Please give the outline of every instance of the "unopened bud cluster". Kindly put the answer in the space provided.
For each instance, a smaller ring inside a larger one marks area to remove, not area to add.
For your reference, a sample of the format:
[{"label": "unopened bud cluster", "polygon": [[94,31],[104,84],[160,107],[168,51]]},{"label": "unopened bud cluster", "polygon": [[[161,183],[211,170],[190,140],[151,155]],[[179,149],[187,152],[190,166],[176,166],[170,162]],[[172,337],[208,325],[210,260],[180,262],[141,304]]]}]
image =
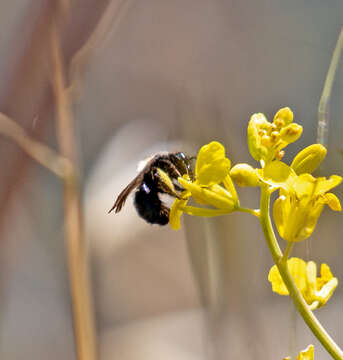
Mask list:
[{"label": "unopened bud cluster", "polygon": [[275,115],[272,123],[267,120],[263,113],[258,113],[251,116],[248,128],[248,143],[250,152],[255,160],[267,162],[274,160],[274,159],[281,160],[285,153],[282,149],[299,138],[302,132],[302,126],[299,125],[293,122],[293,114],[290,108],[286,107],[279,110]]}]

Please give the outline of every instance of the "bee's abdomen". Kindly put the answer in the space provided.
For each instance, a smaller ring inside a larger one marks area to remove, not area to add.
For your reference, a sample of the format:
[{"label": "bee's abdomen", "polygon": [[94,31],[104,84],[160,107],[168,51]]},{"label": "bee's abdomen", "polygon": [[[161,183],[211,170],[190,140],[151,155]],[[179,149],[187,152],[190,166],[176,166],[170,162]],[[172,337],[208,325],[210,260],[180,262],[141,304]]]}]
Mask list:
[{"label": "bee's abdomen", "polygon": [[159,198],[157,191],[149,190],[144,183],[137,189],[135,194],[134,203],[138,213],[143,219],[152,224],[166,225],[169,221],[169,208],[166,207]]}]

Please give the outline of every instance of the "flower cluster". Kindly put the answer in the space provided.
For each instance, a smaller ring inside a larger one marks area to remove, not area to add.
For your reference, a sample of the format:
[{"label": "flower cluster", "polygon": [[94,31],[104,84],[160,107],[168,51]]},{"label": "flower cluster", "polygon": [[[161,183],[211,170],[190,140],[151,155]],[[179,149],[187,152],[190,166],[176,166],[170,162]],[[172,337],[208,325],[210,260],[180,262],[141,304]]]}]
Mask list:
[{"label": "flower cluster", "polygon": [[[256,160],[260,161],[262,168],[258,170],[247,164],[237,164],[230,170],[231,163],[225,154],[225,149],[223,145],[214,141],[202,147],[197,156],[195,171],[195,177],[193,181],[186,176],[177,179],[185,190],[179,199],[175,200],[170,212],[170,226],[176,230],[180,228],[180,217],[183,212],[197,216],[216,216],[230,213],[236,210],[241,210],[234,183],[239,186],[261,186],[265,184],[269,186],[270,192],[279,190],[279,198],[274,202],[273,214],[275,223],[280,236],[288,242],[297,242],[309,238],[326,203],[334,211],[341,211],[341,206],[337,197],[328,191],[340,184],[342,177],[334,175],[327,179],[322,177],[316,178],[310,174],[318,167],[325,157],[327,151],[321,144],[314,144],[300,151],[290,166],[281,161],[286,146],[299,138],[302,132],[302,126],[293,122],[293,112],[287,107],[279,110],[275,115],[272,123],[268,121],[264,115],[260,113],[252,115],[248,127],[248,144],[251,155]],[[200,207],[186,205],[191,196]],[[251,211],[254,215],[258,215],[257,211]]]},{"label": "flower cluster", "polygon": [[248,144],[250,153],[255,160],[267,162],[271,161],[276,158],[280,160],[284,155],[283,149],[289,144],[297,140],[301,136],[302,130],[301,126],[293,122],[293,112],[287,107],[279,110],[275,115],[272,123],[270,123],[262,113],[254,114],[251,118],[248,127]]},{"label": "flower cluster", "polygon": [[[338,284],[337,278],[333,276],[328,265],[322,263],[319,276],[317,276],[317,265],[312,261],[306,262],[298,258],[287,259],[294,243],[305,240],[313,233],[320,215],[326,205],[334,211],[341,211],[340,200],[330,191],[342,182],[342,177],[333,174],[329,178],[315,177],[311,174],[319,167],[326,155],[326,148],[320,144],[313,144],[300,151],[289,165],[282,161],[287,146],[301,137],[302,127],[293,121],[293,112],[287,107],[279,110],[270,123],[262,113],[253,114],[248,124],[247,137],[250,155],[261,164],[259,169],[247,164],[237,164],[231,168],[231,162],[226,155],[224,145],[214,141],[202,147],[197,155],[194,179],[185,175],[177,180],[184,190],[175,200],[171,208],[169,218],[170,226],[176,230],[180,228],[180,218],[183,212],[190,215],[210,217],[227,214],[237,211],[247,212],[258,217],[260,221],[275,264],[270,270],[268,278],[272,285],[272,290],[281,295],[290,295],[313,332],[335,359],[342,359],[342,353],[335,343],[316,325],[311,311],[324,306],[332,295]],[[261,191],[261,209],[250,209],[241,207],[235,186],[259,187]],[[273,205],[273,218],[280,237],[288,243],[283,255],[276,239],[270,219],[270,205],[271,193],[278,191],[278,196]],[[314,349],[312,345],[299,353],[297,360],[313,360]],[[187,205],[191,198],[198,206]]]},{"label": "flower cluster", "polygon": [[[191,215],[208,217],[228,214],[234,211],[242,211],[249,212],[261,219],[261,210],[246,209],[241,207],[234,184],[241,186],[261,187],[270,194],[276,190],[280,193],[273,206],[273,218],[280,237],[290,243],[298,242],[306,239],[313,233],[319,217],[326,203],[333,211],[341,211],[340,200],[330,191],[335,187],[340,184],[342,180],[341,176],[333,175],[328,178],[312,176],[312,172],[317,169],[326,156],[326,148],[319,144],[314,144],[305,148],[297,154],[289,166],[281,160],[285,150],[286,146],[299,138],[302,132],[302,127],[293,122],[293,112],[288,108],[283,108],[276,113],[271,124],[262,113],[252,115],[247,130],[249,150],[253,158],[261,163],[261,168],[255,168],[248,164],[237,164],[231,168],[231,162],[226,155],[224,146],[218,142],[214,141],[202,147],[197,155],[195,169],[195,176],[193,180],[186,175],[177,179],[184,190],[172,205],[170,213],[170,226],[176,230],[180,228],[180,218],[183,212]],[[288,268],[296,284],[311,309],[319,308],[327,303],[339,281],[332,275],[329,268],[325,263],[321,267],[321,277],[316,277],[316,264],[311,261],[307,263],[301,259],[293,258],[288,261]],[[288,291],[281,278],[278,268],[274,265],[270,271],[269,276],[274,291],[282,295],[288,295]],[[198,206],[191,206],[187,204],[191,197]]]},{"label": "flower cluster", "polygon": [[[275,160],[267,164],[259,173],[261,181],[269,185],[273,191],[279,188],[279,198],[274,202],[273,215],[276,226],[281,237],[285,240],[291,242],[299,242],[309,237],[312,233],[325,204],[327,204],[332,210],[341,211],[341,206],[337,197],[332,193],[328,193],[328,191],[340,184],[342,180],[341,176],[333,175],[328,179],[322,177],[316,178],[308,173],[302,173],[298,176],[293,168],[280,161]],[[311,154],[312,159],[316,159],[315,154]]]}]

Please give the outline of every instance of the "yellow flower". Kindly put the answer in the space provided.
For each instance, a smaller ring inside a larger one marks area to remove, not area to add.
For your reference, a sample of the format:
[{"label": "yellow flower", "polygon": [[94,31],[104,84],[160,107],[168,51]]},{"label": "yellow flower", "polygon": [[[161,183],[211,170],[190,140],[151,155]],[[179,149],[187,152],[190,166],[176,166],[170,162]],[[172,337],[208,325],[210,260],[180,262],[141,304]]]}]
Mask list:
[{"label": "yellow flower", "polygon": [[280,190],[280,196],[275,202],[273,208],[273,215],[276,226],[280,235],[284,240],[292,242],[299,242],[309,237],[313,232],[319,217],[326,203],[333,211],[341,211],[341,206],[337,197],[332,193],[326,193],[341,183],[342,179],[340,176],[333,175],[328,179],[323,177],[315,178],[309,174],[302,174],[298,176],[290,175]]},{"label": "yellow flower", "polygon": [[302,135],[302,128],[299,124],[293,123],[293,114],[290,108],[286,107],[279,110],[275,115],[272,123],[270,123],[262,113],[253,114],[249,122],[247,134],[249,150],[252,156],[255,160],[267,163],[275,159],[280,160],[285,153],[281,150],[289,144],[297,140]]},{"label": "yellow flower", "polygon": [[229,159],[225,155],[225,149],[223,145],[216,141],[212,141],[212,142],[206,145],[202,146],[198,154],[196,163],[195,168],[195,173],[196,183],[200,185],[207,186],[218,184],[223,181],[225,177],[229,174],[231,163]]},{"label": "yellow flower", "polygon": [[170,210],[169,219],[169,223],[170,225],[173,230],[177,230],[180,229],[181,225],[180,222],[180,218],[182,214],[182,209],[185,205],[186,206],[188,199],[184,200],[182,200],[176,199],[173,204]]},{"label": "yellow flower", "polygon": [[[321,276],[317,278],[317,266],[313,261],[305,262],[304,260],[297,258],[290,258],[287,262],[290,273],[298,288],[307,303],[311,308],[313,310],[325,305],[333,293],[338,284],[337,278],[333,276],[328,265],[324,264],[321,265]],[[290,295],[281,277],[278,269],[275,264],[269,271],[268,280],[271,282],[273,291],[281,295]]]},{"label": "yellow flower", "polygon": [[[195,169],[195,180],[193,181],[187,176],[177,179],[185,190],[181,195],[179,199],[175,199],[169,215],[170,225],[174,230],[180,229],[180,217],[183,211],[191,215],[202,216],[216,216],[229,213],[235,210],[239,205],[239,203],[236,191],[229,175],[231,163],[229,159],[225,156],[225,148],[218,142],[213,141],[201,148],[198,154]],[[187,202],[191,195],[198,204],[211,206],[215,209],[190,206],[187,206]]]},{"label": "yellow flower", "polygon": [[[280,235],[284,240],[292,242],[299,242],[309,237],[312,233],[325,204],[335,211],[341,211],[341,207],[339,199],[332,193],[327,192],[340,184],[342,180],[341,176],[333,175],[328,179],[322,177],[316,178],[309,174],[305,173],[298,176],[293,168],[280,161],[275,160],[267,163],[265,167],[257,171],[260,180],[270,186],[271,191],[280,189],[280,197],[274,202],[273,211],[273,215],[276,226]],[[296,169],[313,168],[309,163],[305,164],[304,161],[300,161],[296,164],[304,164]],[[315,159],[310,155],[314,163],[318,164],[318,159]],[[305,162],[308,157],[304,155]]]}]

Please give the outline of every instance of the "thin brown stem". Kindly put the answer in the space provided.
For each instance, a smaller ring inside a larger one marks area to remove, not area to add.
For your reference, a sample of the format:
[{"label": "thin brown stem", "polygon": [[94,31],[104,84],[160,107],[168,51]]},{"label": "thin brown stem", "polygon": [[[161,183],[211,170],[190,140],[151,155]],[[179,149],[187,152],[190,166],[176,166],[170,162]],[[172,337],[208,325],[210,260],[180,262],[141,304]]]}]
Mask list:
[{"label": "thin brown stem", "polygon": [[74,329],[78,359],[81,360],[96,360],[96,345],[92,304],[90,293],[87,252],[84,244],[83,227],[83,219],[81,205],[79,179],[76,158],[75,140],[72,115],[69,99],[67,95],[64,71],[62,63],[62,55],[60,43],[56,25],[54,23],[51,36],[53,69],[54,74],[53,81],[53,87],[56,103],[58,140],[61,154],[71,162],[72,166],[71,176],[64,179],[64,193],[65,227],[66,245],[68,258],[69,276],[73,313]]},{"label": "thin brown stem", "polygon": [[28,136],[24,129],[13,120],[4,114],[0,113],[0,134],[7,137],[15,142],[19,146],[29,155],[39,163],[48,169],[62,179],[68,177],[71,171],[71,164],[67,159],[61,156],[56,152],[45,145],[35,140]]}]

